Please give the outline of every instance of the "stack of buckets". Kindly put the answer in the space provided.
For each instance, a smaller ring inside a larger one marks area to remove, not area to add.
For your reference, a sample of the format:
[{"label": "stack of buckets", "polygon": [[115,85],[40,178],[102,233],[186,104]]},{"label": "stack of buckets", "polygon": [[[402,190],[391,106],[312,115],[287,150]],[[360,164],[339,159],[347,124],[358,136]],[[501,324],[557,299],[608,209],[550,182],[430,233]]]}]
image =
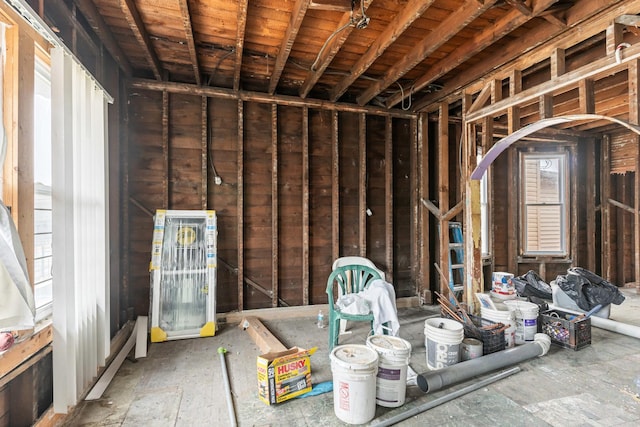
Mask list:
[{"label": "stack of buckets", "polygon": [[411,344],[407,341],[398,337],[379,335],[369,336],[365,345],[344,345],[334,348],[330,355],[333,378],[334,412],[341,421],[351,424],[366,424],[374,418],[376,404],[386,407],[399,407],[405,403],[407,370],[411,354]]},{"label": "stack of buckets", "polygon": [[505,340],[507,348],[511,348],[518,344],[523,344],[526,342],[534,340],[534,336],[537,332],[537,321],[539,309],[538,305],[530,302],[518,300],[510,300],[502,302],[508,310],[495,310],[481,306],[481,317],[496,322],[500,322],[509,326],[505,331]]},{"label": "stack of buckets", "polygon": [[510,348],[514,347],[516,343],[515,338],[516,328],[516,324],[514,312],[510,310],[495,310],[481,306],[481,318],[483,318],[498,323],[502,323],[508,327],[504,330],[505,338],[505,344],[506,348]]},{"label": "stack of buckets", "polygon": [[523,344],[526,342],[533,341],[534,337],[537,332],[537,322],[539,311],[539,305],[530,302],[518,300],[511,300],[509,301],[504,301],[504,303],[514,315],[516,323],[515,340],[515,344]]}]

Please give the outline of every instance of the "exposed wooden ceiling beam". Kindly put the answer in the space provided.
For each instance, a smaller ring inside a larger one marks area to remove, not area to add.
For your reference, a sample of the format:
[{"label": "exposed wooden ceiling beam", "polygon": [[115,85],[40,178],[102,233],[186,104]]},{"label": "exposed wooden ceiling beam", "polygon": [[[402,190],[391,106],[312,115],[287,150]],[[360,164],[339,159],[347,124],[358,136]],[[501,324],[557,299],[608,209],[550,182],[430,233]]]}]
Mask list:
[{"label": "exposed wooden ceiling beam", "polygon": [[128,88],[149,90],[200,96],[206,96],[216,98],[248,101],[271,104],[275,103],[279,105],[336,111],[344,111],[356,113],[364,113],[389,117],[416,119],[417,114],[409,111],[404,111],[397,109],[390,110],[382,107],[368,106],[359,106],[349,103],[332,102],[328,100],[310,99],[302,99],[296,96],[291,96],[275,94],[273,95],[262,92],[256,92],[240,90],[236,91],[228,88],[221,88],[209,86],[197,86],[192,84],[142,79],[127,79]]},{"label": "exposed wooden ceiling beam", "polygon": [[459,9],[455,11],[451,14],[418,43],[413,50],[386,72],[382,79],[371,84],[362,94],[357,97],[357,104],[364,105],[376,96],[383,90],[393,83],[406,73],[412,69],[454,36],[461,30],[476,18],[493,6],[496,0],[486,0],[482,5],[476,0],[466,0]]},{"label": "exposed wooden ceiling beam", "polygon": [[552,13],[548,14],[545,14],[541,16],[543,18],[552,24],[553,24],[563,29],[567,27],[566,21]]},{"label": "exposed wooden ceiling beam", "polygon": [[334,11],[347,12],[351,10],[351,0],[310,0],[309,8],[313,9],[322,10],[330,10]]},{"label": "exposed wooden ceiling beam", "polygon": [[275,91],[278,83],[298,33],[298,31],[304,19],[308,7],[311,0],[297,0],[296,4],[291,15],[287,29],[278,53],[274,67],[274,70],[270,78],[270,83],[268,92],[272,95]]},{"label": "exposed wooden ceiling beam", "polygon": [[[413,83],[414,90],[418,91],[461,64],[525,23],[532,19],[536,14],[541,12],[558,0],[539,0],[536,4],[532,14],[528,15],[523,14],[517,9],[512,10],[500,20],[496,22],[474,37],[474,43],[465,43],[438,63],[437,66],[432,67],[422,76]],[[390,108],[403,100],[403,95],[401,93],[390,96],[385,105]],[[405,91],[405,96],[411,95]]]},{"label": "exposed wooden ceiling beam", "polygon": [[122,11],[129,26],[137,40],[143,49],[144,54],[157,80],[161,80],[162,68],[159,60],[155,52],[148,34],[135,4],[132,0],[120,0],[120,6]]},{"label": "exposed wooden ceiling beam", "polygon": [[533,12],[531,8],[523,1],[525,0],[505,0],[505,2],[513,7],[522,13],[522,14],[526,16],[530,16]]},{"label": "exposed wooden ceiling beam", "polygon": [[[533,12],[532,8],[525,3],[524,0],[504,0],[509,4],[521,12],[524,16],[533,16]],[[566,27],[566,22],[559,18],[553,13],[547,13],[538,15],[540,16],[549,22],[562,28]]]},{"label": "exposed wooden ceiling beam", "polygon": [[360,75],[362,75],[384,52],[406,29],[428,9],[435,0],[410,0],[409,2],[383,32],[353,66],[350,71],[350,75],[345,77],[331,92],[330,97],[331,101],[336,101]]},{"label": "exposed wooden ceiling beam", "polygon": [[[351,12],[345,12],[342,17],[336,28],[339,33],[334,36],[327,44],[324,48],[322,55],[314,64],[316,67],[308,72],[304,82],[300,89],[299,93],[300,97],[305,98],[322,75],[351,33],[355,29],[353,25],[347,26],[351,20]],[[373,0],[360,0],[363,4],[362,8],[356,7],[359,12],[363,7],[366,12]]]},{"label": "exposed wooden ceiling beam", "polygon": [[127,77],[131,77],[133,73],[132,68],[127,58],[124,54],[115,40],[113,35],[106,24],[92,1],[88,0],[73,0],[93,30],[100,39],[104,46]]},{"label": "exposed wooden ceiling beam", "polygon": [[234,78],[233,85],[234,90],[239,90],[240,77],[242,65],[244,43],[248,4],[249,0],[239,0],[238,3],[237,24],[236,45],[236,57]]},{"label": "exposed wooden ceiling beam", "polygon": [[[568,11],[567,20],[569,27],[581,26],[581,32],[565,32],[557,26],[546,23],[537,26],[527,33],[523,38],[513,41],[501,51],[500,55],[495,55],[483,62],[483,68],[473,68],[457,75],[447,82],[443,90],[428,94],[419,100],[413,103],[413,110],[420,111],[426,107],[450,96],[480,79],[487,74],[487,70],[495,70],[512,61],[519,62],[504,70],[505,73],[514,68],[524,69],[550,56],[553,50],[565,46],[571,46],[581,41],[600,33],[613,19],[621,14],[623,9],[630,9],[634,7],[640,7],[640,0],[636,0],[629,4],[619,5],[616,0],[607,0],[605,5],[598,2],[583,2]],[[428,81],[433,82],[456,67],[467,58],[463,57],[459,60],[442,67],[438,67],[438,72],[430,71],[421,78],[419,82]],[[562,33],[565,34],[548,46],[534,55],[530,54],[523,57],[523,53],[528,52]],[[509,15],[493,27],[493,31],[498,31],[498,27],[505,22]],[[459,57],[461,53],[455,51],[448,58]],[[545,5],[541,3],[533,9],[542,9]],[[388,100],[387,106],[391,105]]]},{"label": "exposed wooden ceiling beam", "polygon": [[180,0],[179,2],[188,47],[194,72],[195,76],[196,84],[201,85],[201,79],[197,54],[194,37],[190,13],[189,9],[188,0]]}]

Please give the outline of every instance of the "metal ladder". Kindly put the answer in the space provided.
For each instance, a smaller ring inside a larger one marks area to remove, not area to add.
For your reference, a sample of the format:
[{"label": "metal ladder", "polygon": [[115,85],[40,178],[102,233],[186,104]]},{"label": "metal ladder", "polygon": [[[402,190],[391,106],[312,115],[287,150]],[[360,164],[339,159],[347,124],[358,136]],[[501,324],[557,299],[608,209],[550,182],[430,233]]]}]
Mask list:
[{"label": "metal ladder", "polygon": [[458,293],[463,291],[464,271],[464,244],[463,239],[462,226],[460,222],[449,222],[449,286],[454,293]]}]

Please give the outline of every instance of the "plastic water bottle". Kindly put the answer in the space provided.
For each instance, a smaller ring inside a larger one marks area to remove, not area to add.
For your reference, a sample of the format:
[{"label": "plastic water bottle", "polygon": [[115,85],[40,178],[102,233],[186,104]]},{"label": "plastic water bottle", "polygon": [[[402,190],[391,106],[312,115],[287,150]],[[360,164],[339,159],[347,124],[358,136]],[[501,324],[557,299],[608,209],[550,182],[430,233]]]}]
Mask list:
[{"label": "plastic water bottle", "polygon": [[320,328],[325,328],[324,317],[322,310],[321,309],[318,313],[317,320],[317,327]]},{"label": "plastic water bottle", "polygon": [[640,397],[640,374],[638,374],[635,379],[635,384],[636,388],[635,393],[636,391],[636,396]]}]

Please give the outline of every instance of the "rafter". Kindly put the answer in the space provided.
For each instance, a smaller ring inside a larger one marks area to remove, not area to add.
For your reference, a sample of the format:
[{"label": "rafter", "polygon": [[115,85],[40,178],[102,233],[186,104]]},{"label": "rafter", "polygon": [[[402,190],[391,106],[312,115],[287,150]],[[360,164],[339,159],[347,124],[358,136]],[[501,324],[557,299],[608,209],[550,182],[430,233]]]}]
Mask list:
[{"label": "rafter", "polygon": [[[534,12],[530,15],[525,15],[516,9],[512,10],[501,19],[490,26],[474,37],[474,43],[468,43],[463,45],[451,53],[434,67],[432,67],[422,76],[413,83],[414,92],[420,90],[489,46],[533,18],[535,14],[543,11],[558,0],[541,0],[535,6]],[[388,98],[386,103],[387,107],[391,107],[403,100],[402,94],[396,94]],[[405,96],[410,95],[405,92]]]},{"label": "rafter", "polygon": [[300,27],[304,19],[308,7],[311,0],[297,0],[296,4],[291,15],[288,27],[278,53],[273,72],[270,78],[269,93],[272,94],[274,93],[296,38]]},{"label": "rafter", "polygon": [[364,73],[384,52],[407,28],[427,10],[435,0],[411,0],[396,17],[386,28],[382,34],[376,38],[375,42],[370,46],[366,52],[353,66],[350,71],[350,75],[345,77],[331,92],[330,97],[331,101],[336,101],[358,77]]},{"label": "rafter", "polygon": [[180,8],[188,47],[194,72],[196,84],[199,85],[201,84],[201,79],[197,54],[195,44],[190,12],[189,9],[188,0],[179,0]]},{"label": "rafter", "polygon": [[325,10],[339,11],[341,12],[350,11],[351,5],[351,0],[311,0],[309,6],[310,9]]},{"label": "rafter", "polygon": [[[482,68],[473,68],[457,75],[446,83],[445,88],[441,91],[429,94],[413,103],[413,110],[418,111],[451,95],[460,88],[466,87],[486,75],[486,70],[494,70],[512,61],[518,60],[520,65],[514,64],[515,67],[525,68],[529,65],[543,59],[540,55],[548,57],[556,47],[572,45],[601,32],[602,25],[611,22],[613,18],[620,15],[620,8],[615,0],[608,0],[606,6],[595,2],[589,2],[581,3],[567,12],[569,27],[581,26],[581,33],[567,33],[559,39],[554,41],[554,45],[541,50],[537,54],[537,59],[522,54],[542,45],[563,32],[560,28],[547,22],[537,26],[527,33],[526,37],[512,42],[502,50],[501,54],[492,56],[485,61]],[[437,71],[430,71],[420,78],[418,82],[423,87],[446,74],[470,57],[476,54],[475,50],[466,49],[465,51],[459,49],[449,55],[447,63],[440,64]],[[514,11],[492,26],[491,31],[497,33],[504,31],[504,27],[509,25],[508,19],[517,19],[518,13]],[[534,10],[544,10],[545,6],[554,2],[547,0],[541,0],[535,5]],[[634,1],[625,8],[640,7],[640,1]],[[549,5],[546,11],[556,9],[556,5]],[[391,106],[391,98],[387,102],[387,107]],[[609,8],[606,12],[600,13],[604,8]]]},{"label": "rafter", "polygon": [[129,26],[137,40],[143,49],[144,54],[157,80],[161,80],[162,68],[151,43],[151,41],[135,4],[132,0],[120,0],[120,6],[122,11]]},{"label": "rafter", "polygon": [[[351,12],[345,12],[337,26],[336,31],[344,27],[345,28],[333,37],[324,48],[324,52],[322,56],[319,60],[314,70],[309,71],[299,92],[300,97],[305,98],[317,82],[349,36],[355,27],[347,26],[351,20]],[[366,12],[373,0],[359,0],[364,2],[363,8]],[[356,8],[359,10],[362,8]]]},{"label": "rafter", "polygon": [[238,3],[237,24],[236,45],[236,57],[234,78],[233,87],[235,91],[239,90],[240,76],[242,65],[242,61],[245,33],[248,4],[249,0],[239,0]]},{"label": "rafter", "polygon": [[124,72],[127,77],[132,77],[132,69],[131,65],[115,40],[112,33],[98,11],[94,4],[89,0],[73,0],[106,49],[111,55],[119,66]]},{"label": "rafter", "polygon": [[382,91],[421,62],[454,36],[467,25],[491,7],[497,0],[488,0],[481,4],[476,0],[466,0],[459,9],[451,14],[418,43],[414,49],[401,60],[388,70],[382,79],[370,85],[357,99],[358,105],[364,105],[376,96]]}]

